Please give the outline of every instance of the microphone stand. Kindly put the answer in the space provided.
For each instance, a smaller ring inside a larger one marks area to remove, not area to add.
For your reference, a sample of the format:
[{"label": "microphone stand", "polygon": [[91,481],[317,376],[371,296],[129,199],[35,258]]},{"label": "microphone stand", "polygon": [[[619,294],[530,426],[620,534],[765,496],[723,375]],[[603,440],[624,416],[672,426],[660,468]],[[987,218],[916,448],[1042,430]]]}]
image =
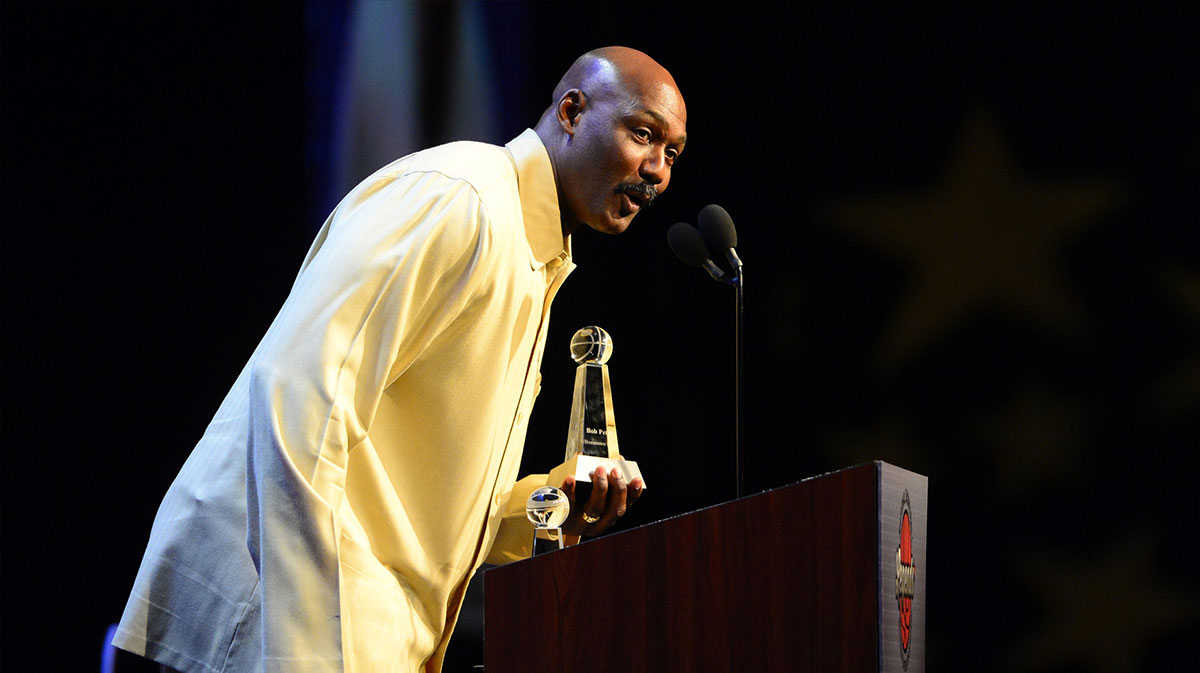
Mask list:
[{"label": "microphone stand", "polygon": [[718,279],[735,287],[736,293],[735,318],[735,448],[736,474],[736,497],[741,498],[744,492],[744,475],[742,454],[743,432],[742,410],[744,353],[743,334],[744,310],[744,288],[743,283],[744,275],[743,264],[733,247],[726,252],[734,272],[733,278],[723,277]]},{"label": "microphone stand", "polygon": [[[717,206],[710,206],[701,213],[702,220],[709,209],[715,208],[721,214],[714,220],[718,228],[715,238],[722,242],[709,246],[697,229],[683,222],[674,224],[668,232],[668,242],[673,252],[685,263],[702,268],[715,280],[734,286],[736,290],[735,339],[735,427],[736,497],[740,499],[744,491],[742,448],[743,440],[742,405],[743,391],[743,321],[744,309],[743,264],[736,252],[736,235],[726,213]],[[714,248],[727,246],[726,255],[734,273],[732,277],[728,276],[708,256],[708,252]]]},{"label": "microphone stand", "polygon": [[737,489],[736,493],[737,498],[741,498],[744,492],[744,477],[742,453],[743,435],[742,407],[743,391],[743,355],[744,349],[743,334],[744,296],[743,282],[744,276],[742,262],[731,248],[730,253],[731,262],[734,264],[736,275],[734,279],[736,290],[736,327],[735,340],[736,358],[735,377],[736,381],[735,398],[736,417],[735,422],[735,446]]}]

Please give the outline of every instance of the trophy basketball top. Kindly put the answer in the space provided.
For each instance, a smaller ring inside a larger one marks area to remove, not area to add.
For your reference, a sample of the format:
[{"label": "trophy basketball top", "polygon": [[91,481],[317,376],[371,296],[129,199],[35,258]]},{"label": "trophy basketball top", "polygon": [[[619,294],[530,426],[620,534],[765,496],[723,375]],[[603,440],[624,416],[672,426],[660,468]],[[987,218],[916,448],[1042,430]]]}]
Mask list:
[{"label": "trophy basketball top", "polygon": [[582,328],[575,333],[570,342],[571,356],[577,364],[593,363],[604,365],[611,357],[613,345],[610,335],[603,329],[597,326],[588,326]]}]

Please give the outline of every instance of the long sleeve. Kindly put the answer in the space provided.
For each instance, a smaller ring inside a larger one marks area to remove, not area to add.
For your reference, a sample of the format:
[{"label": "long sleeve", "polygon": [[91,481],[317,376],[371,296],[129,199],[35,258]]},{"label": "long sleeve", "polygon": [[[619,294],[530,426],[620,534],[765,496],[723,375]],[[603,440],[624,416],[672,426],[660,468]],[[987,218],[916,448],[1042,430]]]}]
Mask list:
[{"label": "long sleeve", "polygon": [[551,300],[572,267],[568,240],[563,238],[552,167],[538,136],[530,129],[505,147],[460,141],[416,153],[382,168],[346,196],[318,233],[283,307],[228,393],[161,503],[114,644],[180,670],[411,673],[438,668],[467,582],[489,550],[528,554],[522,506],[530,488],[515,484],[544,348]]},{"label": "long sleeve", "polygon": [[365,439],[384,389],[397,378],[469,303],[485,264],[490,242],[486,216],[473,189],[434,173],[420,173],[363,184],[338,208],[251,363],[247,498],[248,547],[261,578],[263,653],[267,671],[342,671],[342,644],[338,510],[343,502],[349,452]]},{"label": "long sleeve", "polygon": [[527,558],[532,554],[533,524],[528,520],[525,506],[529,496],[536,489],[546,485],[547,474],[533,474],[522,478],[514,484],[506,502],[504,517],[486,561],[488,564],[499,565]]}]

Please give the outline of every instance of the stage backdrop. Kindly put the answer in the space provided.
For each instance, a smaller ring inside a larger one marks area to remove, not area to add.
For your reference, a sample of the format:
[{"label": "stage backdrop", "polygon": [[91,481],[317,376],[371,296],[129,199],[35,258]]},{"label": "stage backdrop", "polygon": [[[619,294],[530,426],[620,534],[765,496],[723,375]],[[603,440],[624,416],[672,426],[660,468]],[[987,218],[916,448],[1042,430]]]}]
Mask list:
[{"label": "stage backdrop", "polygon": [[[1155,671],[1192,659],[1200,630],[1194,475],[1200,420],[1200,277],[1196,191],[1200,154],[1191,14],[1005,3],[948,12],[839,2],[780,9],[748,5],[704,10],[692,4],[501,2],[342,2],[321,3],[5,3],[0,28],[4,192],[2,392],[3,640],[0,663],[11,669],[98,670],[103,632],[121,613],[159,499],[283,299],[314,232],[341,194],[376,167],[404,153],[456,138],[504,142],[537,120],[563,70],[586,48],[622,43],[648,51],[674,72],[688,102],[690,140],[667,193],[620,238],[582,232],[574,241],[579,268],[558,296],[523,468],[543,472],[561,460],[571,393],[570,334],[585,324],[601,324],[615,339],[611,376],[622,449],[640,464],[653,486],[621,525],[636,526],[733,498],[733,293],[670,255],[664,231],[716,202],[733,214],[746,274],[746,490],[757,491],[874,458],[930,476],[927,617],[929,670]],[[450,671],[478,662],[477,625],[466,615]]]}]

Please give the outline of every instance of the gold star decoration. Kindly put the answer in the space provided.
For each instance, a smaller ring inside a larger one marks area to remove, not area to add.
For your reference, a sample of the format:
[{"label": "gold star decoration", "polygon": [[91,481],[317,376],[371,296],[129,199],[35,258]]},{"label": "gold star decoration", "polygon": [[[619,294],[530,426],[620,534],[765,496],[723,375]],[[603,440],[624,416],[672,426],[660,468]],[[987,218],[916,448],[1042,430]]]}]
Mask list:
[{"label": "gold star decoration", "polygon": [[1100,557],[1071,559],[1044,555],[1029,557],[1021,564],[1046,614],[1046,622],[1035,627],[1033,636],[1014,644],[1006,670],[1043,671],[1081,664],[1084,670],[1102,673],[1140,670],[1141,661],[1153,641],[1197,616],[1197,605],[1182,592],[1165,585],[1155,574],[1152,542],[1148,534],[1141,533],[1123,538]]},{"label": "gold star decoration", "polygon": [[896,310],[877,354],[881,364],[895,366],[916,354],[923,345],[977,310],[998,307],[1019,318],[1042,324],[1061,334],[1075,334],[1085,321],[1056,258],[1061,247],[1101,214],[1125,200],[1125,190],[1114,181],[1098,179],[1035,178],[1024,175],[1008,152],[993,118],[978,111],[969,115],[941,180],[924,192],[879,196],[831,205],[826,212],[836,225],[860,241],[905,261],[913,277]]},{"label": "gold star decoration", "polygon": [[[1200,405],[1200,350],[1182,361],[1161,383],[1157,392],[1153,397],[1156,406],[1170,413],[1183,413]],[[1177,266],[1161,272],[1161,284],[1165,286],[1187,313],[1194,318],[1194,323],[1200,327],[1200,275]]]},{"label": "gold star decoration", "polygon": [[1086,411],[1078,400],[1056,394],[1045,386],[1029,384],[1015,391],[1011,399],[994,415],[977,424],[975,429],[980,445],[989,447],[995,455],[995,468],[992,472],[996,481],[996,492],[1008,496],[1019,496],[1038,486],[1049,484],[1070,476],[1073,469],[1083,459],[1082,439],[1086,428]]}]

